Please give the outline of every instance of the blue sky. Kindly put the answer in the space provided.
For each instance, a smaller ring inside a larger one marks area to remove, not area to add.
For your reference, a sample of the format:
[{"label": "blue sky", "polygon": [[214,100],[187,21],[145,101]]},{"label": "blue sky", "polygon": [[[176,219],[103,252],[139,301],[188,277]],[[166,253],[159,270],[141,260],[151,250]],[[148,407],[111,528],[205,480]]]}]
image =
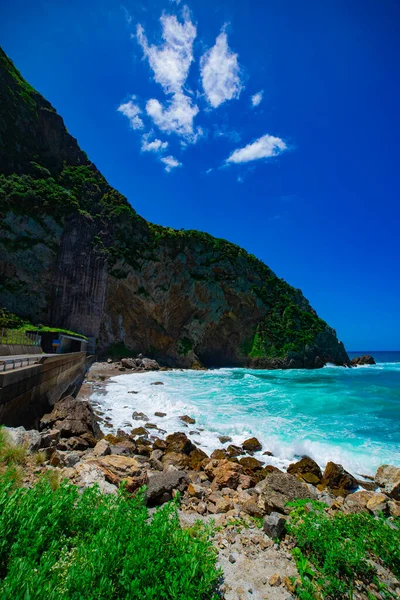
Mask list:
[{"label": "blue sky", "polygon": [[400,349],[399,206],[399,112],[400,4],[394,0],[325,0],[247,0],[133,1],[90,0],[16,1],[0,8],[0,43],[22,73],[60,112],[69,130],[112,185],[125,194],[136,210],[148,220],[177,228],[196,228],[230,240],[258,256],[291,284],[302,289],[320,315],[334,327],[348,349]]}]

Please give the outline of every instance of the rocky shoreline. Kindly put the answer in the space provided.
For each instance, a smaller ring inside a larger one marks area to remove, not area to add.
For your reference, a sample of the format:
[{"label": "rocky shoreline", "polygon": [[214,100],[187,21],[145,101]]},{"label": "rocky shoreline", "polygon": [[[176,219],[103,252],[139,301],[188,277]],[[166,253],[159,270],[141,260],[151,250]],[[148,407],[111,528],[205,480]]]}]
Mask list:
[{"label": "rocky shoreline", "polygon": [[[329,461],[323,472],[315,461],[305,456],[283,471],[254,457],[264,450],[256,437],[245,440],[239,445],[227,444],[230,440],[220,439],[226,445],[208,455],[192,441],[190,430],[186,433],[179,431],[164,437],[161,430],[150,419],[164,418],[165,414],[145,415],[136,411],[132,417],[146,421],[146,426],[134,427],[129,434],[120,430],[113,434],[103,432],[91,403],[87,401],[93,386],[103,385],[109,377],[121,373],[121,366],[102,362],[91,370],[81,394],[78,398],[67,397],[56,404],[51,412],[41,419],[40,431],[26,431],[22,428],[6,429],[14,444],[24,444],[30,453],[42,453],[42,464],[33,468],[26,478],[25,485],[30,485],[45,471],[53,471],[60,480],[66,478],[82,489],[97,483],[103,493],[115,493],[123,481],[128,492],[134,494],[143,484],[147,486],[146,498],[149,508],[161,505],[180,494],[180,516],[183,524],[192,523],[196,518],[205,521],[215,520],[219,530],[214,540],[225,575],[222,590],[226,599],[263,598],[288,598],[293,591],[292,576],[297,577],[297,573],[290,550],[290,537],[286,535],[286,525],[291,509],[287,503],[296,500],[318,500],[325,504],[327,514],[364,512],[374,515],[384,514],[389,520],[400,516],[400,468],[383,464],[372,479],[360,481],[338,464]],[[388,576],[393,590],[400,594],[400,582]],[[182,421],[191,426],[196,425],[190,415],[182,415]]]}]

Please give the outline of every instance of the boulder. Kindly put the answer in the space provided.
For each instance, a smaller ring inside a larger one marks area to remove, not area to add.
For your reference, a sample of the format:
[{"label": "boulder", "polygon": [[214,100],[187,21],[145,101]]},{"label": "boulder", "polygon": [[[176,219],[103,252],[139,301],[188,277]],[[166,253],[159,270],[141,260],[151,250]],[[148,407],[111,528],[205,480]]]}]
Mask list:
[{"label": "boulder", "polygon": [[265,517],[264,516],[263,530],[270,538],[275,539],[280,539],[285,535],[286,522],[285,518],[280,514],[276,512],[273,512]]},{"label": "boulder", "polygon": [[16,445],[25,447],[28,454],[32,453],[38,450],[40,446],[41,442],[41,437],[39,432],[35,430],[27,430],[21,426],[15,428],[7,427],[3,427],[2,430],[5,435],[6,439],[11,445],[16,446]]},{"label": "boulder", "polygon": [[185,423],[190,424],[194,424],[196,423],[195,419],[187,415],[184,415],[179,417],[179,419]]},{"label": "boulder", "polygon": [[322,490],[326,488],[329,488],[335,496],[340,496],[344,497],[356,489],[358,486],[356,479],[340,465],[329,461],[325,469],[322,480],[318,487]]},{"label": "boulder", "polygon": [[220,489],[225,488],[237,489],[240,481],[240,475],[244,475],[244,470],[242,466],[225,459],[221,460],[213,460],[203,466],[206,473],[212,481],[212,485],[213,489]]},{"label": "boulder", "polygon": [[143,427],[138,427],[131,430],[130,434],[132,437],[143,436],[147,436],[149,432]]},{"label": "boulder", "polygon": [[146,498],[148,506],[154,506],[164,502],[171,498],[174,490],[182,492],[188,487],[189,481],[188,475],[184,472],[170,468],[162,472],[152,473],[149,474],[146,493]]},{"label": "boulder", "polygon": [[397,500],[400,500],[400,468],[390,465],[385,464],[379,467],[375,476],[375,481],[379,487],[383,490],[385,494]]},{"label": "boulder", "polygon": [[367,503],[367,509],[373,514],[377,515],[381,513],[387,514],[389,512],[388,501],[388,497],[381,493],[374,493],[370,499]]},{"label": "boulder", "polygon": [[40,447],[43,448],[48,448],[56,446],[59,443],[61,435],[60,431],[57,429],[50,429],[52,430],[48,430],[41,433],[41,438]]},{"label": "boulder", "polygon": [[197,484],[193,483],[188,484],[187,492],[188,496],[193,497],[200,499],[203,499],[205,495],[205,489],[201,486]]},{"label": "boulder", "polygon": [[62,438],[77,437],[81,437],[84,435],[90,446],[94,447],[96,443],[102,436],[102,434],[91,405],[87,402],[68,396],[55,404],[51,413],[44,415],[40,422],[40,429],[58,429]]},{"label": "boulder", "polygon": [[211,459],[224,459],[228,457],[229,455],[225,449],[215,449],[210,456]]},{"label": "boulder", "polygon": [[98,457],[106,456],[107,455],[111,454],[111,450],[110,445],[106,440],[102,439],[96,445],[93,450],[93,456]]},{"label": "boulder", "polygon": [[257,438],[253,437],[246,440],[242,443],[242,447],[245,452],[251,453],[262,450],[262,445]]},{"label": "boulder", "polygon": [[190,469],[190,459],[188,455],[181,452],[167,452],[162,457],[161,461],[164,467],[172,466],[178,469]]},{"label": "boulder", "polygon": [[149,421],[149,417],[144,413],[142,412],[134,411],[132,414],[132,419],[134,420],[145,421],[145,422]]},{"label": "boulder", "polygon": [[198,471],[200,470],[205,460],[208,460],[208,456],[204,451],[199,448],[195,447],[194,450],[191,451],[189,455],[190,461],[190,466],[192,470]]},{"label": "boulder", "polygon": [[243,457],[239,459],[239,463],[243,466],[245,470],[251,471],[251,472],[259,470],[263,467],[263,463],[253,457]]},{"label": "boulder", "polygon": [[310,457],[304,456],[301,460],[295,463],[290,464],[288,468],[287,467],[287,472],[295,476],[299,479],[306,482],[311,484],[316,485],[321,481],[322,477],[322,473],[320,468],[316,462],[312,459]]},{"label": "boulder", "polygon": [[352,359],[350,364],[353,366],[364,365],[375,365],[376,363],[374,359],[371,355],[366,355],[359,357],[355,357]]},{"label": "boulder", "polygon": [[117,455],[109,455],[96,459],[92,459],[87,462],[100,468],[104,473],[106,480],[114,485],[118,486],[123,480],[126,482],[126,487],[129,492],[132,492],[141,487],[147,483],[147,474],[142,463],[135,459],[136,458]]},{"label": "boulder", "polygon": [[353,513],[368,512],[367,506],[368,502],[374,495],[374,493],[369,491],[359,491],[348,495],[345,499],[343,506],[343,511],[347,513]]},{"label": "boulder", "polygon": [[241,447],[231,444],[227,447],[226,451],[229,457],[233,458],[243,454],[245,453]]},{"label": "boulder", "polygon": [[222,435],[218,438],[222,444],[233,441],[232,440],[232,438],[230,436]]},{"label": "boulder", "polygon": [[166,413],[158,411],[157,410],[154,414],[155,416],[160,417],[161,417],[161,418],[166,416]]},{"label": "boulder", "polygon": [[311,489],[304,483],[300,481],[294,476],[288,473],[274,471],[267,474],[266,478],[256,487],[260,490],[260,494],[258,504],[264,515],[274,512],[289,514],[290,508],[286,503],[299,499],[316,499],[317,495],[315,491]]},{"label": "boulder", "polygon": [[70,474],[68,468],[68,478],[72,480],[79,488],[84,489],[88,487],[92,487],[95,483],[98,485],[101,492],[106,494],[115,493],[117,492],[117,486],[106,481],[104,470],[97,465],[86,462],[80,462]]},{"label": "boulder", "polygon": [[121,366],[128,369],[136,369],[140,363],[140,359],[139,362],[137,359],[133,358],[125,358],[121,359]]},{"label": "boulder", "polygon": [[391,516],[395,518],[400,518],[400,502],[399,502],[395,500],[389,500],[388,503],[388,509]]},{"label": "boulder", "polygon": [[147,371],[158,370],[160,370],[160,365],[155,360],[147,358],[143,358],[142,360],[141,358],[140,368],[141,368]]},{"label": "boulder", "polygon": [[130,440],[123,440],[118,442],[110,447],[110,453],[114,455],[120,455],[131,456],[135,454],[137,450],[137,445]]},{"label": "boulder", "polygon": [[195,448],[195,446],[186,435],[182,432],[178,432],[171,434],[166,437],[167,448],[167,452],[171,452],[182,453],[189,455]]}]

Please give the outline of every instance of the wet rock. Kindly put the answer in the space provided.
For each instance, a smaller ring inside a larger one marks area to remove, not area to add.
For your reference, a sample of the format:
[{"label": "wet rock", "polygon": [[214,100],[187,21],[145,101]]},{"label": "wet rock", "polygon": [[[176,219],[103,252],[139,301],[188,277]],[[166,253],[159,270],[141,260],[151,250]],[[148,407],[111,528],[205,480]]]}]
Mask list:
[{"label": "wet rock", "polygon": [[239,459],[239,463],[243,466],[245,470],[253,471],[257,471],[263,467],[263,463],[253,457],[243,457]]},{"label": "wet rock", "polygon": [[160,381],[155,381],[157,382],[152,382],[151,385],[164,385],[164,383]]},{"label": "wet rock", "polygon": [[260,489],[260,494],[258,504],[263,513],[268,515],[273,512],[279,512],[285,514],[289,514],[291,508],[287,506],[287,502],[299,499],[316,499],[317,495],[315,491],[309,488],[306,484],[301,482],[294,476],[290,474],[275,471],[268,474],[264,480],[256,487]]},{"label": "wet rock", "polygon": [[202,450],[199,448],[195,448],[191,451],[189,455],[190,461],[190,466],[192,470],[198,471],[200,470],[204,462],[208,460],[209,458],[207,454]]},{"label": "wet rock", "polygon": [[233,441],[232,440],[232,438],[230,436],[222,435],[218,438],[222,444]]},{"label": "wet rock", "polygon": [[351,364],[352,366],[365,365],[375,365],[376,363],[374,359],[371,355],[366,355],[359,357],[355,357],[351,360]]},{"label": "wet rock", "polygon": [[183,432],[178,432],[171,434],[166,437],[167,449],[168,452],[172,452],[188,454],[194,450],[195,446]]},{"label": "wet rock", "polygon": [[131,430],[130,435],[134,437],[141,436],[147,436],[149,432],[143,427],[138,427]]},{"label": "wet rock", "polygon": [[325,469],[320,485],[318,487],[322,490],[327,487],[332,491],[335,496],[340,496],[344,497],[356,489],[358,486],[356,479],[340,465],[329,461]]},{"label": "wet rock", "polygon": [[130,394],[137,394],[140,392],[132,390],[127,392]]},{"label": "wet rock", "polygon": [[225,449],[217,449],[213,451],[210,457],[212,459],[225,459],[230,456],[229,455]]},{"label": "wet rock", "polygon": [[105,439],[99,441],[96,445],[93,450],[93,456],[98,457],[106,456],[107,455],[111,454],[111,450],[110,445]]},{"label": "wet rock", "polygon": [[167,449],[167,443],[166,441],[159,438],[155,438],[153,441],[153,448],[154,450],[158,449],[164,451]]},{"label": "wet rock", "polygon": [[375,481],[380,488],[389,496],[397,500],[400,500],[400,468],[390,465],[385,464],[379,467],[376,473],[375,477]]},{"label": "wet rock", "polygon": [[162,472],[149,474],[146,493],[147,502],[149,506],[154,506],[162,503],[172,498],[172,492],[175,490],[182,492],[187,488],[189,481],[187,473],[173,469],[169,469]]},{"label": "wet rock", "polygon": [[137,420],[145,421],[145,422],[149,421],[149,417],[144,413],[142,412],[134,411],[132,414],[132,419]]},{"label": "wet rock", "polygon": [[154,416],[161,417],[161,418],[166,416],[166,413],[157,411],[157,412],[154,413]]},{"label": "wet rock", "polygon": [[97,440],[101,439],[102,434],[91,405],[87,402],[73,398],[72,396],[68,396],[55,404],[52,412],[43,416],[40,422],[40,429],[59,429],[62,438],[66,438],[85,435],[88,442],[91,447],[95,446]]},{"label": "wet rock", "polygon": [[146,424],[146,428],[151,429],[158,429],[158,428],[157,424],[147,422]]},{"label": "wet rock", "polygon": [[295,476],[301,480],[311,484],[316,485],[321,481],[322,477],[322,473],[320,468],[318,464],[312,459],[310,457],[304,456],[301,460],[295,463],[290,464],[288,468],[287,467],[287,472]]},{"label": "wet rock", "polygon": [[229,457],[233,458],[244,454],[245,453],[241,447],[232,444],[227,447],[226,451]]},{"label": "wet rock", "polygon": [[251,438],[246,440],[242,443],[242,447],[245,452],[251,453],[256,452],[262,450],[262,445],[257,438],[253,437]]},{"label": "wet rock", "polygon": [[184,415],[179,417],[180,420],[187,424],[195,424],[196,422],[196,420],[187,415]]}]

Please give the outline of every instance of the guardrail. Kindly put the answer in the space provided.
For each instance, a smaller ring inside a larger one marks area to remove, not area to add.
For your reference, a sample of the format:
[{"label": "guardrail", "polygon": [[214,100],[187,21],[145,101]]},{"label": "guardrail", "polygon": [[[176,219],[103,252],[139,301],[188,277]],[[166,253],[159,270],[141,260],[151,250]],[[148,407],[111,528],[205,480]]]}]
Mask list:
[{"label": "guardrail", "polygon": [[20,368],[24,366],[29,366],[29,365],[39,361],[43,357],[39,353],[30,357],[24,357],[12,359],[0,359],[0,371],[13,370],[17,368]]},{"label": "guardrail", "polygon": [[24,332],[14,329],[5,328],[1,328],[0,344],[6,345],[10,345],[41,346],[41,336],[37,333],[32,333]]}]

